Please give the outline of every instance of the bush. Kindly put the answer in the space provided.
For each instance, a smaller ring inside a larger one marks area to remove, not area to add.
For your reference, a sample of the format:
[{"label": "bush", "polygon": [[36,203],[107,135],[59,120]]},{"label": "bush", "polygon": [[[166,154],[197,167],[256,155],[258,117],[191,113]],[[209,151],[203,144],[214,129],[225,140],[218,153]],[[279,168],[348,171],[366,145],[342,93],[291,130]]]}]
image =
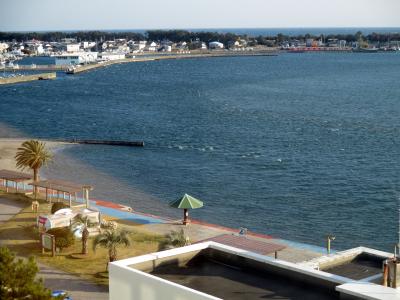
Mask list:
[{"label": "bush", "polygon": [[111,230],[115,230],[119,227],[118,226],[117,222],[113,221],[107,221],[103,220],[100,225],[102,229]]},{"label": "bush", "polygon": [[48,233],[55,236],[55,244],[56,248],[59,248],[61,252],[62,251],[64,247],[65,248],[72,246],[74,244],[75,238],[73,232],[67,227],[64,227],[60,228],[54,228],[47,231],[47,233]]},{"label": "bush", "polygon": [[57,211],[64,208],[69,208],[69,206],[61,202],[57,202],[53,204],[51,210],[51,214],[53,214]]},{"label": "bush", "polygon": [[181,231],[172,231],[164,236],[164,239],[160,242],[159,243],[159,250],[161,251],[185,246],[190,245],[190,241],[188,236],[185,233],[183,229],[179,230]]}]

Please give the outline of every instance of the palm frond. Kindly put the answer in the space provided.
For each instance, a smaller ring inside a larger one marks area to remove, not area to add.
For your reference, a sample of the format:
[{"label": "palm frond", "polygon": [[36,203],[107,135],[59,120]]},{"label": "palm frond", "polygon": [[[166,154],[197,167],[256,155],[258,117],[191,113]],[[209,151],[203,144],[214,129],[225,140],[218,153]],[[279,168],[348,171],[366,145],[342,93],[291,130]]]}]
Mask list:
[{"label": "palm frond", "polygon": [[127,247],[131,245],[131,243],[129,237],[130,232],[129,232],[125,230],[107,230],[102,233],[96,236],[93,242],[93,250],[95,251],[98,246],[105,248],[110,249],[114,248],[120,245],[123,245]]},{"label": "palm frond", "polygon": [[27,168],[36,169],[40,169],[44,165],[51,161],[52,155],[46,148],[46,143],[35,140],[30,140],[22,143],[20,147],[18,148],[15,157],[17,169],[18,168],[23,170]]},{"label": "palm frond", "polygon": [[71,226],[72,228],[81,227],[86,227],[88,228],[93,227],[97,225],[97,223],[91,221],[89,216],[86,216],[82,214],[78,214],[72,219]]}]

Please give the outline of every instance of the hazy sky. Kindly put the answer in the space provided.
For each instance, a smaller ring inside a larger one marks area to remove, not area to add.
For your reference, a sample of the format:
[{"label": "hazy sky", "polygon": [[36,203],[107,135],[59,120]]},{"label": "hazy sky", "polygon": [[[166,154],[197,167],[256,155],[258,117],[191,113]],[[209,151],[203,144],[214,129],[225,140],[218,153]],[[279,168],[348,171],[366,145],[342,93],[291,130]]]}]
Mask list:
[{"label": "hazy sky", "polygon": [[400,0],[196,0],[85,0],[0,0],[0,31],[63,30],[88,29],[143,29],[166,28],[230,28],[307,27],[400,27]]}]

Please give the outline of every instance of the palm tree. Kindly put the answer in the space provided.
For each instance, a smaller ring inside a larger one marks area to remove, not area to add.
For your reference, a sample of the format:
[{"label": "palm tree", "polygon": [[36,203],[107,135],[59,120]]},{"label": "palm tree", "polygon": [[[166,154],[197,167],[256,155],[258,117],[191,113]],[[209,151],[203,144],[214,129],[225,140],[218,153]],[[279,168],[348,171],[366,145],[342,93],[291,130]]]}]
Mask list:
[{"label": "palm tree", "polygon": [[91,227],[95,226],[96,224],[95,222],[91,222],[89,216],[85,216],[81,214],[77,214],[72,221],[71,226],[73,230],[73,232],[80,231],[82,232],[82,239],[81,237],[82,245],[82,251],[81,253],[85,255],[88,254],[87,244],[89,236],[89,232],[88,228]]},{"label": "palm tree", "polygon": [[[15,156],[17,168],[24,170],[25,168],[29,168],[33,170],[34,181],[39,181],[39,170],[42,166],[47,164],[52,158],[52,154],[46,149],[46,144],[42,142],[35,140],[30,140],[22,143],[22,145],[18,148]],[[37,188],[35,185],[34,192],[36,198],[37,195]]]},{"label": "palm tree", "polygon": [[[117,261],[117,246],[123,245],[128,248],[131,244],[129,237],[130,232],[123,230],[107,230],[102,233],[96,236],[93,242],[93,250],[95,251],[98,246],[108,249],[109,258],[109,262]],[[108,270],[108,264],[107,267]]]}]

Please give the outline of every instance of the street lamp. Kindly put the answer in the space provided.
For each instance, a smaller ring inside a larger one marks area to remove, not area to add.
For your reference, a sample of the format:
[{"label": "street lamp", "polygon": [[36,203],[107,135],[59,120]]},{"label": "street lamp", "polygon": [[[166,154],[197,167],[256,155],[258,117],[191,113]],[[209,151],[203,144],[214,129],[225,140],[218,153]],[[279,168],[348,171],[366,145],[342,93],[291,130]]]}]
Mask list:
[{"label": "street lamp", "polygon": [[328,234],[327,239],[327,254],[329,255],[331,251],[331,241],[334,241],[335,240],[335,236],[331,234]]}]

